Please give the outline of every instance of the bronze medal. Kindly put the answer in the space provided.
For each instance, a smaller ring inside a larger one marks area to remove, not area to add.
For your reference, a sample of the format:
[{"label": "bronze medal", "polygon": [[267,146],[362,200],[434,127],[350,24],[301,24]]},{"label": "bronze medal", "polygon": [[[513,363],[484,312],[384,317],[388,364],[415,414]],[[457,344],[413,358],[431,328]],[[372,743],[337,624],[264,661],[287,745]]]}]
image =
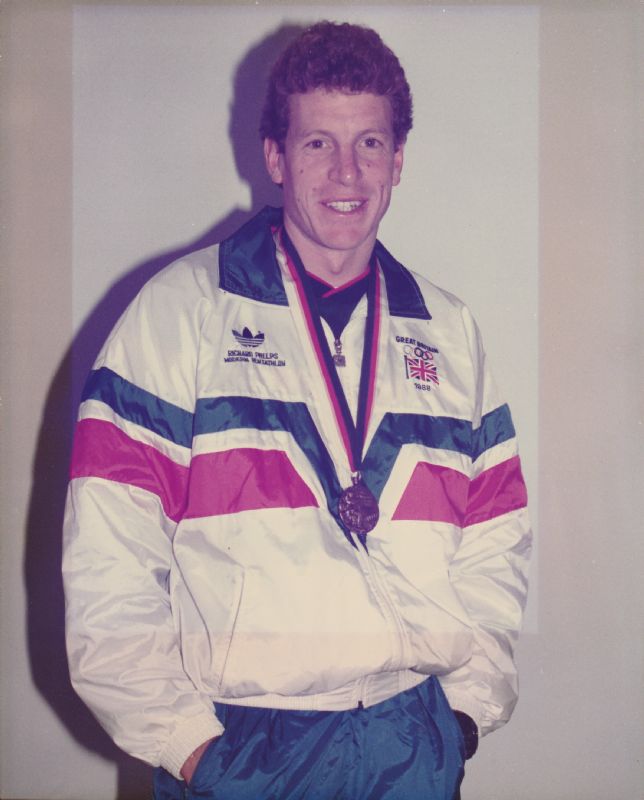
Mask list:
[{"label": "bronze medal", "polygon": [[339,499],[338,510],[341,520],[351,532],[363,535],[369,533],[377,524],[379,517],[379,509],[377,501],[371,492],[361,480],[357,480],[354,484],[343,491]]}]

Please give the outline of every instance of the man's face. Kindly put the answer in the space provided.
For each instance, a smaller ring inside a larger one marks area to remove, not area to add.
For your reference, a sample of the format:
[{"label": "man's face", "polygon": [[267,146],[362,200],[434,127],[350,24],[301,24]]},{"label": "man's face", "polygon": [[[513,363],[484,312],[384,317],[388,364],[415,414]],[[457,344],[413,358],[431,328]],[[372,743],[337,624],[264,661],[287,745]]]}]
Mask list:
[{"label": "man's face", "polygon": [[315,261],[330,262],[340,265],[361,262],[361,269],[365,266],[373,248],[379,224],[389,205],[392,187],[399,183],[403,159],[403,148],[394,146],[391,106],[387,98],[368,93],[351,94],[317,89],[307,93],[290,96],[289,127],[282,154],[274,140],[265,140],[266,163],[273,182],[283,185],[285,223],[289,234],[308,269],[317,271]]}]

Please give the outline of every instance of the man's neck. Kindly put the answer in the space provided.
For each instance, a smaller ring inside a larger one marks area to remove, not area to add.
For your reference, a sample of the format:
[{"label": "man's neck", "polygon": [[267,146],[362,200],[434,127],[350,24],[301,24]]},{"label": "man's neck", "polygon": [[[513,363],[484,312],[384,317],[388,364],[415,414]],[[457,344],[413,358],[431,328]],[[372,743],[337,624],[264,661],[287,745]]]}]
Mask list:
[{"label": "man's neck", "polygon": [[318,245],[302,235],[298,229],[285,218],[284,222],[287,233],[298,253],[307,272],[317,277],[334,288],[346,284],[364,273],[368,266],[375,242],[375,238],[371,241],[366,241],[357,248],[350,250],[335,250]]}]

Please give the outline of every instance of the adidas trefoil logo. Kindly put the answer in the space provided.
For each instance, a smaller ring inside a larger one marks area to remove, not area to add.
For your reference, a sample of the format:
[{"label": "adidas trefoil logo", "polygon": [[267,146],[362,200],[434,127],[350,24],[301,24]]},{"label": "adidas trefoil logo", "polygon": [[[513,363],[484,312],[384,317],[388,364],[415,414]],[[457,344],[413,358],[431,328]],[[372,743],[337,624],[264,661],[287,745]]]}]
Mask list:
[{"label": "adidas trefoil logo", "polygon": [[244,327],[241,333],[233,328],[232,332],[234,337],[240,346],[246,348],[253,348],[257,347],[264,342],[265,335],[261,331],[254,335],[253,334],[248,327]]},{"label": "adidas trefoil logo", "polygon": [[227,349],[224,354],[223,359],[224,364],[236,364],[238,368],[247,369],[241,365],[252,365],[252,369],[259,367],[286,367],[286,360],[276,351],[260,350],[256,349],[265,342],[265,334],[259,330],[255,335],[247,326],[240,332],[233,328],[231,332],[240,349]]}]

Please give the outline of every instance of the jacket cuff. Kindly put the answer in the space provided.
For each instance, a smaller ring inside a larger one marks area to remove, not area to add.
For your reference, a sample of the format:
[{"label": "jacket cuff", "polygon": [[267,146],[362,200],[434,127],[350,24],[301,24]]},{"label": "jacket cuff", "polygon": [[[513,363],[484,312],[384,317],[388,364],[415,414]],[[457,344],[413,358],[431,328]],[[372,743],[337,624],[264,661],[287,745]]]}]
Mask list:
[{"label": "jacket cuff", "polygon": [[223,734],[224,728],[215,715],[204,710],[201,714],[184,720],[177,726],[161,754],[159,765],[172,774],[177,780],[182,780],[180,771],[188,757],[204,742]]}]

